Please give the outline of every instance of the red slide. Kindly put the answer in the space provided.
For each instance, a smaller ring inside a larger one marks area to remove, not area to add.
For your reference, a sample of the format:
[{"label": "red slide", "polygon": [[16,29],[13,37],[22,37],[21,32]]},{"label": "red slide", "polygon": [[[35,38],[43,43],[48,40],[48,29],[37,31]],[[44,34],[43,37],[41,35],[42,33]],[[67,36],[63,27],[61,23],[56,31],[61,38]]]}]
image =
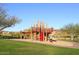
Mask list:
[{"label": "red slide", "polygon": [[40,34],[40,41],[43,41],[44,36],[42,35],[44,35],[42,31]]}]

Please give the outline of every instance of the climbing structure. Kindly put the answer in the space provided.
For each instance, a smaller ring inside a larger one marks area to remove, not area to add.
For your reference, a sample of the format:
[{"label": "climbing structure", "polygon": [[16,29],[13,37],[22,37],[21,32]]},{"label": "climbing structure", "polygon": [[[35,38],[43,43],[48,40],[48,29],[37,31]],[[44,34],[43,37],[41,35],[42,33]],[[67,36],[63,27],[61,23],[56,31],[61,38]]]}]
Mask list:
[{"label": "climbing structure", "polygon": [[43,41],[48,40],[48,36],[52,31],[53,33],[53,28],[48,28],[46,23],[45,25],[44,22],[42,22],[38,21],[35,25],[34,23],[34,26],[31,26],[30,31],[26,30],[28,31],[24,31],[20,32],[26,34],[24,35],[29,34],[30,35],[30,39],[38,40]]}]

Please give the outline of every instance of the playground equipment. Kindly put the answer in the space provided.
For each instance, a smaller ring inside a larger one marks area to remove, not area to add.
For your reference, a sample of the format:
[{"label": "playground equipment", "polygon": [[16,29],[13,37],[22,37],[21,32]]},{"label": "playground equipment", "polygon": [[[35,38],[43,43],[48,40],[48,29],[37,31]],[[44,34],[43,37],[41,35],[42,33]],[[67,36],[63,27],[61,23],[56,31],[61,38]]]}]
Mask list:
[{"label": "playground equipment", "polygon": [[46,23],[45,25],[44,22],[42,22],[38,21],[37,24],[36,24],[33,26],[31,26],[30,31],[26,30],[28,31],[24,31],[20,33],[27,35],[25,34],[29,34],[30,35],[30,39],[38,40],[43,41],[47,41],[48,39],[48,35],[53,32],[53,28],[48,28]]}]

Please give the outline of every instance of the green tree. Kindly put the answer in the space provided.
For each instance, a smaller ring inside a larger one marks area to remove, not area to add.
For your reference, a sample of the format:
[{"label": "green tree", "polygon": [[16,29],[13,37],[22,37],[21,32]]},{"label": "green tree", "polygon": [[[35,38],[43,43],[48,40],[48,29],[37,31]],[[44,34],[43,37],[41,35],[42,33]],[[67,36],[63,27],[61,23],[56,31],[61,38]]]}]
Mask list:
[{"label": "green tree", "polygon": [[66,31],[69,35],[70,33],[71,39],[71,40],[75,40],[76,37],[77,41],[78,41],[79,29],[79,24],[69,24],[65,26],[60,30]]},{"label": "green tree", "polygon": [[20,18],[19,20],[16,16],[9,16],[4,8],[0,7],[0,31],[8,27],[10,27],[14,25],[15,25],[15,24],[20,22]]}]

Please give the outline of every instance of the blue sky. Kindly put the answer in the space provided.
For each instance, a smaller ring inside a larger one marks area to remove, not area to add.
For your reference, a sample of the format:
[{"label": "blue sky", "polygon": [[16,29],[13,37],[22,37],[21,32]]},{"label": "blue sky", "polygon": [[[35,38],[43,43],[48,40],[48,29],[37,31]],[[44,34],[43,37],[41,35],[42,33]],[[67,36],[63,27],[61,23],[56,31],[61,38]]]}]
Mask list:
[{"label": "blue sky", "polygon": [[6,4],[4,4],[4,6],[7,10],[8,14],[12,16],[16,16],[21,19],[22,19],[21,23],[20,23],[15,26],[8,28],[4,29],[7,31],[18,31],[28,28],[39,20],[44,21],[44,23],[48,24],[49,27],[52,27],[56,29],[62,28],[63,26],[71,23],[79,23],[79,4],[63,4],[65,3],[61,4],[49,3],[50,4],[43,3],[45,4],[37,4],[39,3],[35,4],[31,3],[33,4],[29,3],[31,4],[27,3],[23,4],[25,3],[22,4],[22,3],[13,4],[9,3],[11,4],[8,3]]}]

